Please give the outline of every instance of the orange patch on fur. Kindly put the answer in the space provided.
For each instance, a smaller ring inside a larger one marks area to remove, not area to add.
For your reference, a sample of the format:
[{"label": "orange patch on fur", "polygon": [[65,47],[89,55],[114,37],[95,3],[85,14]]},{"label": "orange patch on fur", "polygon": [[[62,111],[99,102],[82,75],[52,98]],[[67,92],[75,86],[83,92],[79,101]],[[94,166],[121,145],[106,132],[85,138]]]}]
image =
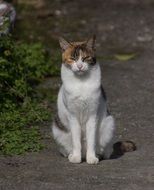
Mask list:
[{"label": "orange patch on fur", "polygon": [[71,55],[74,49],[74,48],[75,47],[71,46],[65,50],[62,55],[62,59],[64,63],[71,64],[73,64],[74,60],[71,59]]}]

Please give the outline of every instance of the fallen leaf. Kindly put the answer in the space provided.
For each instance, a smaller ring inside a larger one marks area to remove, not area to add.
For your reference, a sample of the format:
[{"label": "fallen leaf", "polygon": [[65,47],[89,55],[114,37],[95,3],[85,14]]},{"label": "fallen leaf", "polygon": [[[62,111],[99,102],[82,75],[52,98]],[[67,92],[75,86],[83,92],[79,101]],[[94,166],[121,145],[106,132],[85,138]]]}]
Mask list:
[{"label": "fallen leaf", "polygon": [[121,61],[127,61],[132,59],[135,58],[136,54],[137,53],[133,53],[129,54],[115,54],[114,57],[116,60]]}]

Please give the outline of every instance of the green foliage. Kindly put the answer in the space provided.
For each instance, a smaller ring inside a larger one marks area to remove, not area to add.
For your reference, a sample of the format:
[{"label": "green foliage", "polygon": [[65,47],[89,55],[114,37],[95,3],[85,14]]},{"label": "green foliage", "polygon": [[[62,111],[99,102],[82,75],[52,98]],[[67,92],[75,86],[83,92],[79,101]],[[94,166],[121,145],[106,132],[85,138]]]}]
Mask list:
[{"label": "green foliage", "polygon": [[0,154],[19,154],[23,153],[27,151],[38,151],[44,146],[40,143],[39,122],[46,120],[50,118],[49,112],[46,108],[42,106],[41,101],[38,97],[35,87],[46,75],[50,75],[52,74],[57,75],[59,72],[58,66],[54,66],[57,60],[56,56],[49,60],[49,56],[44,49],[40,43],[27,44],[25,43],[17,43],[10,37],[7,36],[0,39],[0,101]]},{"label": "green foliage", "polygon": [[36,151],[40,150],[43,146],[40,142],[40,136],[38,124],[41,121],[49,119],[49,115],[48,111],[43,108],[42,106],[37,103],[31,102],[29,102],[28,105],[23,105],[20,107],[13,107],[9,109],[5,112],[1,112],[0,115],[0,132],[1,136],[0,141],[0,152],[4,154],[21,154],[25,152],[26,151]]},{"label": "green foliage", "polygon": [[[46,58],[45,53],[41,44],[17,44],[13,42],[10,38],[6,37],[7,38],[1,38],[0,41],[0,73],[0,90],[5,93],[5,97],[8,96],[19,98],[23,99],[28,94],[26,93],[31,93],[32,89],[32,85],[31,87],[30,82],[32,80],[36,81],[40,79],[46,73],[48,68],[48,64],[46,64]],[[3,93],[2,96],[4,97]]]}]

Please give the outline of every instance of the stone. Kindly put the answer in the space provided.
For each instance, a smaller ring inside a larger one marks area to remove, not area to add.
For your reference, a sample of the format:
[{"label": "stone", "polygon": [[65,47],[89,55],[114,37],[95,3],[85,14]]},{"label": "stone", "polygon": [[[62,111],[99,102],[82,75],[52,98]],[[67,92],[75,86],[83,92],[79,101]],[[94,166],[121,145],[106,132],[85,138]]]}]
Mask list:
[{"label": "stone", "polygon": [[14,25],[15,20],[16,16],[16,12],[14,7],[10,4],[3,1],[0,1],[0,36],[7,34],[10,32]]}]

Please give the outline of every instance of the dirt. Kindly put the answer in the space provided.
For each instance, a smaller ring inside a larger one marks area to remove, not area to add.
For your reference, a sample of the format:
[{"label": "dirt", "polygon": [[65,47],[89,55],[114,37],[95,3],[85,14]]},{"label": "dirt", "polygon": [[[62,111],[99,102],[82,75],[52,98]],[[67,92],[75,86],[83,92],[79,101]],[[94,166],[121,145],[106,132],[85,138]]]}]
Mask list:
[{"label": "dirt", "polygon": [[[0,156],[0,189],[3,190],[53,190],[66,189],[70,190],[81,189],[88,190],[92,189],[119,190],[152,190],[154,186],[154,153],[153,149],[154,139],[154,98],[154,39],[153,33],[154,29],[154,1],[126,1],[124,4],[122,0],[112,1],[102,1],[98,0],[92,1],[85,0],[71,1],[64,0],[62,1],[56,1],[50,6],[48,1],[44,10],[58,10],[53,22],[55,27],[50,30],[42,30],[39,34],[46,42],[50,37],[56,41],[59,34],[69,39],[83,39],[95,32],[97,36],[97,48],[98,56],[111,55],[118,53],[130,52],[132,53],[137,52],[137,56],[133,59],[126,61],[120,61],[113,59],[100,59],[100,63],[102,68],[102,82],[107,93],[109,109],[116,120],[117,130],[116,136],[118,140],[130,140],[136,143],[137,147],[136,151],[128,153],[116,159],[104,160],[97,165],[89,165],[84,162],[80,164],[70,164],[67,159],[62,157],[58,152],[55,144],[51,136],[50,125],[42,126],[42,131],[47,148],[38,153],[28,153],[22,156],[14,156],[10,157]],[[48,16],[43,18],[39,23],[43,23],[50,20]],[[49,89],[51,84],[47,82]]]}]

